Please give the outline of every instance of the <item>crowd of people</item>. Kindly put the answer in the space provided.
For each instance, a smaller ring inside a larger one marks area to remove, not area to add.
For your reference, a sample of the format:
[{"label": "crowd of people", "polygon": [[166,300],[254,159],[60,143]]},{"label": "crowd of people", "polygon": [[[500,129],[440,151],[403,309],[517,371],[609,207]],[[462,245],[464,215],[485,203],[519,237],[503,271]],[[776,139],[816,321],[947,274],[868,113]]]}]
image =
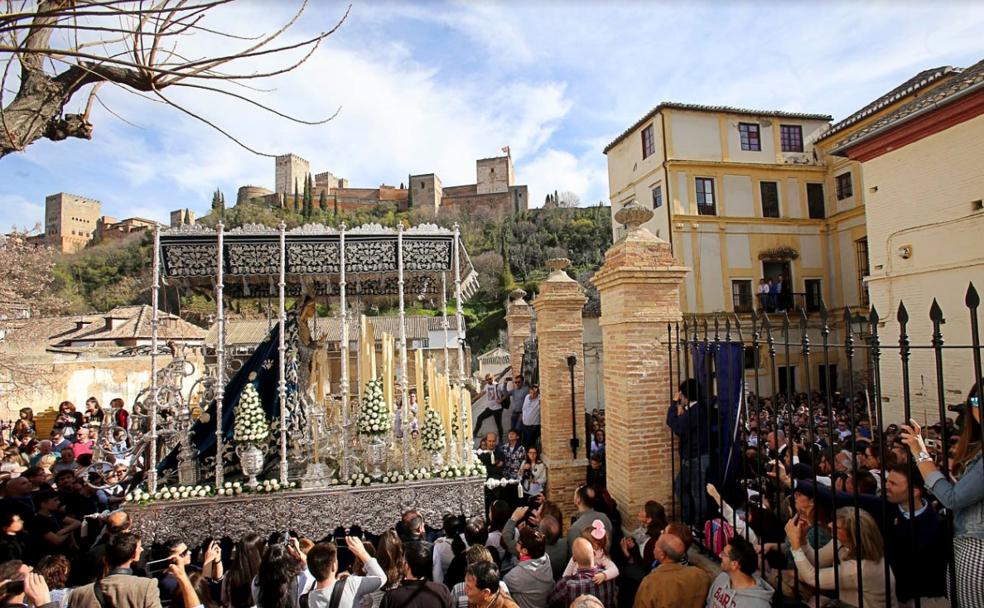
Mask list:
[{"label": "crowd of people", "polygon": [[[547,501],[548,477],[536,437],[511,427],[502,443],[494,431],[481,438],[480,454],[490,477],[514,482],[489,493],[487,515],[469,519],[449,512],[441,521],[427,521],[416,509],[393,514],[393,527],[377,537],[353,527],[322,539],[309,539],[293,532],[207,540],[192,546],[183,538],[160,540],[145,547],[125,511],[118,509],[126,485],[127,463],[117,463],[121,484],[105,489],[82,475],[96,441],[113,459],[113,430],[126,424],[122,401],[105,413],[93,402],[82,413],[63,403],[50,436],[39,442],[31,411],[25,410],[9,430],[0,484],[0,605],[33,607],[318,608],[357,607],[604,608],[761,608],[780,605],[912,606],[984,606],[984,471],[982,467],[980,407],[976,385],[955,418],[923,429],[917,423],[877,425],[862,395],[748,397],[734,450],[738,460],[724,468],[712,399],[702,399],[696,382],[683,382],[666,419],[674,436],[676,482],[672,505],[648,501],[631,522],[624,522],[606,485],[604,411],[589,414],[591,437],[585,481],[567,501],[555,495]],[[502,396],[512,400],[525,382],[517,375]],[[720,558],[712,569],[701,560],[700,550]]]},{"label": "crowd of people", "polygon": [[[836,602],[852,606],[984,606],[984,470],[978,385],[972,386],[964,403],[950,409],[955,415],[923,429],[914,419],[902,424],[879,424],[865,395],[821,394],[746,398],[746,423],[739,426],[739,438],[732,452],[717,434],[720,422],[713,399],[703,399],[696,381],[684,381],[667,417],[677,449],[674,500],[685,522],[705,547],[717,552],[725,541],[731,543],[721,556],[723,567],[739,565],[746,540],[755,553],[744,570],[758,578],[746,581],[748,588],[769,590],[769,597],[788,605]],[[758,606],[751,599],[731,606]]]}]

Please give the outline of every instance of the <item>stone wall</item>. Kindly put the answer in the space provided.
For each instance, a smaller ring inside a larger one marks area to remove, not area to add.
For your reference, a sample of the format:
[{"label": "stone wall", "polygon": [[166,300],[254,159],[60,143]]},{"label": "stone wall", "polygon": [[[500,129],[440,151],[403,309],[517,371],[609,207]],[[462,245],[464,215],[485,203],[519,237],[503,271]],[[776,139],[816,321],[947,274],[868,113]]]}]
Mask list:
[{"label": "stone wall", "polygon": [[689,269],[678,265],[672,254],[670,245],[640,226],[652,216],[652,211],[631,203],[618,212],[617,221],[630,227],[626,235],[609,249],[603,266],[592,278],[601,295],[601,324],[604,346],[604,386],[606,413],[606,451],[619,457],[607,459],[608,489],[618,503],[624,521],[631,521],[647,500],[656,500],[668,506],[672,504],[671,436],[665,421],[669,405],[671,372],[667,349],[667,324],[680,320],[679,288]]},{"label": "stone wall", "polygon": [[[18,409],[30,406],[36,413],[55,408],[63,400],[71,401],[80,410],[84,409],[84,402],[91,396],[95,396],[105,407],[112,398],[123,398],[128,410],[140,391],[150,385],[150,357],[97,357],[81,359],[62,359],[47,355],[44,359],[30,364],[44,381],[38,390],[12,397],[0,396],[0,418],[7,419],[16,418]],[[185,387],[188,391],[203,369],[199,360],[196,364],[196,374],[185,380]],[[158,361],[161,368],[170,361],[170,357],[161,357]]]},{"label": "stone wall", "polygon": [[[582,310],[586,299],[579,284],[564,272],[569,260],[549,260],[552,272],[540,286],[541,291],[533,305],[536,311],[541,399],[542,449],[543,459],[549,471],[547,490],[548,498],[558,504],[566,515],[574,515],[573,493],[585,479],[589,446],[585,445],[583,337]],[[573,383],[567,359],[571,356],[575,357]],[[577,438],[582,444],[576,448],[571,445],[572,438]]]}]

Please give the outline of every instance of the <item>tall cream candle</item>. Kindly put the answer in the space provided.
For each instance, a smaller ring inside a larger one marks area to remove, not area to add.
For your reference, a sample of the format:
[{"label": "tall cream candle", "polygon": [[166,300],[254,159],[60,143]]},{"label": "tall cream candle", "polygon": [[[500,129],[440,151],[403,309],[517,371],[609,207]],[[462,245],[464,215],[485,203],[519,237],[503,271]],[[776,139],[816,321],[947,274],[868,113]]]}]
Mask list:
[{"label": "tall cream candle", "polygon": [[418,412],[422,417],[422,406],[424,399],[424,384],[423,380],[424,376],[423,361],[423,350],[418,348],[414,354],[415,382],[415,386],[418,405]]}]

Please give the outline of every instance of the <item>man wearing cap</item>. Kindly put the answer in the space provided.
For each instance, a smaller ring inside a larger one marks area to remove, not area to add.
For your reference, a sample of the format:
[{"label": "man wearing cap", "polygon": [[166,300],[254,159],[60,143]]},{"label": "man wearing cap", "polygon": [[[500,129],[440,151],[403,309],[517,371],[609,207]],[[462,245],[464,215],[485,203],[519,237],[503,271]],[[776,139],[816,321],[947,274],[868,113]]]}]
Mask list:
[{"label": "man wearing cap", "polygon": [[478,437],[483,421],[489,417],[493,417],[496,425],[499,437],[504,436],[502,421],[502,407],[501,402],[505,397],[502,386],[496,384],[492,374],[487,374],[485,378],[483,388],[485,400],[487,401],[486,409],[477,417],[474,430],[473,436]]}]

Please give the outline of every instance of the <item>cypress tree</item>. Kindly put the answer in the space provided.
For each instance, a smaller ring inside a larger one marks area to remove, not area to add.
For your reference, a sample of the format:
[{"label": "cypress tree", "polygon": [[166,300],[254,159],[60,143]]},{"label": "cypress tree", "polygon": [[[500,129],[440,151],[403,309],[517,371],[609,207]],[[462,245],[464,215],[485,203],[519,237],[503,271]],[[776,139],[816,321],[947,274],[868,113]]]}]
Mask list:
[{"label": "cypress tree", "polygon": [[225,205],[224,196],[218,188],[213,194],[211,206],[212,212],[217,215],[220,220],[224,217],[224,209]]},{"label": "cypress tree", "polygon": [[300,211],[300,194],[298,186],[297,178],[295,178],[294,190],[293,207],[293,211],[296,213]]},{"label": "cypress tree", "polygon": [[313,214],[313,192],[312,190],[313,186],[310,174],[308,174],[305,179],[303,197],[303,216],[306,218],[310,218]]},{"label": "cypress tree", "polygon": [[321,190],[319,200],[319,207],[322,212],[327,212],[328,209],[327,204],[327,199],[326,195],[325,190]]}]

